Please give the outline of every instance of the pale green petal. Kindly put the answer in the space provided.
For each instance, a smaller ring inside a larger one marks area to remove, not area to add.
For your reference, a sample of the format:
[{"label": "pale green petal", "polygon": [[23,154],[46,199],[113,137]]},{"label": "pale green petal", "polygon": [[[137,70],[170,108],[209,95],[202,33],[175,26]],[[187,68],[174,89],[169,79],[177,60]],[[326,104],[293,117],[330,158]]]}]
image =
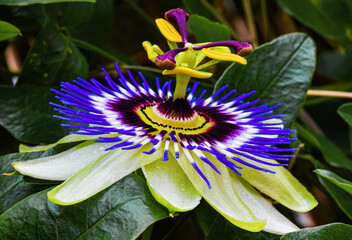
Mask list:
[{"label": "pale green petal", "polygon": [[111,150],[91,164],[87,166],[60,185],[48,192],[48,196],[49,200],[57,204],[64,205],[71,205],[82,201],[105,189],[125,176],[145,165],[162,158],[161,147],[154,153],[150,155],[142,153],[145,151],[149,151],[153,146],[150,142],[146,146],[132,150],[120,150],[122,149]]},{"label": "pale green petal", "polygon": [[174,157],[169,153],[169,161],[163,161],[159,160],[149,164],[142,167],[142,169],[147,180],[148,185],[153,195],[157,200],[158,202],[167,207],[170,212],[176,211],[181,212],[188,211],[193,209],[200,203],[201,197],[193,186],[184,172],[179,165]]},{"label": "pale green petal", "polygon": [[256,232],[261,230],[264,228],[266,221],[257,219],[254,215],[241,199],[232,186],[232,180],[226,166],[220,163],[211,155],[205,153],[207,158],[214,164],[221,173],[221,176],[205,163],[192,153],[193,158],[197,164],[209,181],[211,185],[211,189],[210,190],[205,182],[195,170],[182,151],[180,151],[180,157],[177,161],[199,193],[203,196],[206,201],[228,220],[235,225],[246,230]]},{"label": "pale green petal", "polygon": [[68,150],[53,156],[41,158],[33,160],[20,162],[16,162],[12,164],[15,169],[22,174],[30,176],[35,178],[51,180],[65,180],[72,176],[83,168],[97,159],[102,155],[106,153],[105,149],[113,145],[111,144],[95,143],[92,141],[87,141],[76,146]]},{"label": "pale green petal", "polygon": [[56,143],[52,143],[54,144],[45,145],[31,146],[23,144],[20,144],[19,147],[19,153],[32,152],[36,152],[45,151],[56,146],[58,144]]},{"label": "pale green petal", "polygon": [[236,192],[237,192],[242,200],[258,219],[262,219],[267,221],[267,222],[263,230],[269,232],[282,235],[290,232],[299,230],[300,229],[296,226],[278,211],[249,184],[241,177],[235,173],[231,171],[232,182]]},{"label": "pale green petal", "polygon": [[58,144],[62,144],[66,143],[83,141],[99,139],[97,138],[102,137],[113,137],[118,136],[117,134],[113,134],[95,135],[74,134],[73,134],[70,134],[62,138],[55,143],[47,145],[30,146],[22,144],[20,144],[19,148],[19,152],[21,153],[26,152],[30,152],[45,151],[58,145]]},{"label": "pale green petal", "polygon": [[[242,173],[242,177],[249,183],[260,191],[264,193],[277,201],[283,205],[295,211],[301,212],[305,212],[310,210],[314,208],[318,203],[315,199],[307,190],[288,170],[283,167],[272,166],[256,163],[256,165],[273,171],[275,172],[275,174],[259,171],[250,167],[248,167],[238,163],[239,167],[240,166],[244,168],[239,171]],[[273,163],[277,163],[276,161],[268,159],[260,158],[259,159],[269,162]],[[238,156],[242,159],[248,162],[253,163],[253,161],[240,156]]]}]

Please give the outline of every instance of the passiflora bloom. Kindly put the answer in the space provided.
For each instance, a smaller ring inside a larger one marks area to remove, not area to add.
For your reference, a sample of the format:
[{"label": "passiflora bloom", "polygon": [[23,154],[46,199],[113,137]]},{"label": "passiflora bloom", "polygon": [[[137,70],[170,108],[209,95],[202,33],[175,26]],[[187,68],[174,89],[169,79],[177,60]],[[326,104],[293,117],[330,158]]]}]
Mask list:
[{"label": "passiflora bloom", "polygon": [[[183,10],[178,9],[166,12],[166,20],[157,20],[157,24],[168,40],[171,50],[163,54],[158,47],[147,42],[143,43],[150,59],[163,69],[165,74],[176,74],[176,86],[173,94],[171,88],[171,80],[161,84],[156,78],[156,90],[151,89],[142,74],[136,79],[127,70],[127,79],[115,64],[119,76],[117,84],[103,68],[107,84],[103,84],[94,79],[86,80],[79,78],[72,83],[62,83],[60,91],[53,90],[61,101],[62,105],[51,103],[60,114],[60,118],[77,124],[63,124],[80,130],[59,141],[58,143],[87,140],[69,150],[53,156],[25,162],[17,162],[12,165],[20,173],[36,178],[65,181],[48,193],[49,200],[57,204],[68,205],[80,202],[108,187],[123,177],[141,167],[153,196],[171,212],[191,210],[198,205],[202,197],[230,222],[249,231],[266,231],[281,234],[297,230],[296,226],[277,211],[256,189],[294,211],[307,211],[315,207],[317,203],[313,196],[283,167],[296,149],[277,147],[294,141],[288,135],[293,131],[284,128],[280,115],[272,115],[273,109],[279,106],[257,105],[258,100],[246,102],[245,98],[254,93],[241,94],[234,97],[235,89],[220,97],[220,93],[228,87],[223,87],[209,97],[204,98],[205,90],[199,95],[194,94],[200,83],[196,82],[187,90],[188,82],[191,76],[201,78],[208,77],[212,74],[198,70],[222,60],[233,61],[245,64],[246,60],[240,56],[251,52],[250,44],[233,41],[224,41],[194,45],[187,41],[186,23],[188,16]],[[176,31],[172,23],[178,25],[181,35]],[[209,62],[204,63],[204,57],[211,58]],[[182,42],[183,46],[179,48],[176,42]],[[229,48],[233,49],[237,54],[232,54]]]}]

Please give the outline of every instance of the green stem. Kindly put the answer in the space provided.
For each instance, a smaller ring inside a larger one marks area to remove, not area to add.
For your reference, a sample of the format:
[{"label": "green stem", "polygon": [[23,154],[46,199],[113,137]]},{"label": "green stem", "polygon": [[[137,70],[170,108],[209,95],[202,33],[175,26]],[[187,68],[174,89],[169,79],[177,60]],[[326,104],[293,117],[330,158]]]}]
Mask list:
[{"label": "green stem", "polygon": [[176,85],[173,97],[174,101],[175,100],[179,98],[185,98],[186,91],[188,83],[190,79],[190,76],[181,74],[176,74]]}]

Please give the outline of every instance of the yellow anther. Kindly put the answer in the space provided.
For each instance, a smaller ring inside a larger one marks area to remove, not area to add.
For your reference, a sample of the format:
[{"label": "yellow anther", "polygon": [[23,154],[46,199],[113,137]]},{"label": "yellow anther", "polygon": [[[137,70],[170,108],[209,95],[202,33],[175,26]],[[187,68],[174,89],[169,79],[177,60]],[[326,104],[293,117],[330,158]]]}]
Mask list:
[{"label": "yellow anther", "polygon": [[155,20],[156,24],[163,36],[167,39],[172,42],[182,42],[182,38],[181,36],[171,23],[163,19],[160,18]]},{"label": "yellow anther", "polygon": [[213,74],[208,72],[200,71],[199,71],[192,69],[184,67],[177,67],[171,70],[165,70],[161,73],[164,75],[178,74],[187,75],[196,78],[204,79],[206,78],[210,78]]},{"label": "yellow anther", "polygon": [[247,64],[247,60],[244,58],[240,56],[235,54],[222,52],[209,49],[204,48],[202,51],[206,56],[210,58],[219,60],[224,61],[230,61],[237,62],[244,65]]},{"label": "yellow anther", "polygon": [[148,59],[154,62],[155,59],[158,55],[153,48],[153,47],[149,41],[144,41],[142,44],[144,48],[147,53]]}]

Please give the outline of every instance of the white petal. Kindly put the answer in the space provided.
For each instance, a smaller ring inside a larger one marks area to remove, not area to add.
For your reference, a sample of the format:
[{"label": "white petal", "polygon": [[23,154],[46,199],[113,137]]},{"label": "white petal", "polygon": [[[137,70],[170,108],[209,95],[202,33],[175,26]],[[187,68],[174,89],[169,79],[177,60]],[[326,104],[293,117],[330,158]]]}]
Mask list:
[{"label": "white petal", "polygon": [[186,157],[182,149],[178,161],[178,162],[199,193],[203,196],[203,198],[228,220],[235,225],[249,231],[257,232],[263,229],[265,225],[265,220],[258,220],[255,216],[245,204],[234,190],[229,172],[226,166],[221,163],[210,154],[205,153],[206,157],[214,164],[221,173],[221,176],[208,165],[202,161],[194,154],[192,154],[193,158],[201,171],[202,171],[209,181],[211,185],[211,189],[209,189],[206,183],[195,170]]},{"label": "white petal", "polygon": [[58,144],[62,144],[66,143],[83,141],[99,139],[97,138],[102,137],[112,137],[117,136],[116,134],[112,134],[98,135],[100,136],[94,135],[93,135],[73,134],[70,134],[62,138],[55,143],[47,145],[29,146],[22,144],[20,144],[19,148],[19,152],[21,153],[26,152],[30,152],[45,151],[58,145]]},{"label": "white petal", "polygon": [[[305,212],[310,210],[314,208],[318,203],[315,199],[307,190],[288,170],[283,167],[274,166],[270,166],[258,163],[254,163],[253,161],[248,159],[241,156],[237,156],[246,161],[253,163],[258,166],[268,169],[275,172],[275,174],[259,171],[250,167],[245,166],[239,163],[236,163],[240,166],[244,168],[239,171],[242,173],[242,177],[249,183],[260,191],[264,193],[272,198],[276,200],[283,205],[295,211],[301,212]],[[278,163],[274,160],[261,158],[257,157],[259,159],[269,162],[274,163]]]},{"label": "white petal", "polygon": [[22,174],[30,176],[35,178],[51,180],[65,180],[72,176],[86,166],[94,161],[102,155],[106,153],[105,149],[113,145],[111,144],[94,143],[93,141],[88,141],[83,143],[82,143],[73,148],[53,156],[41,158],[33,160],[20,162],[16,162],[12,164],[15,169]]},{"label": "white petal", "polygon": [[235,173],[231,173],[232,180],[233,186],[239,195],[242,200],[246,205],[254,214],[258,219],[262,219],[267,221],[267,222],[263,230],[269,232],[282,235],[290,232],[299,230],[300,229],[296,226],[278,211],[249,184],[242,178]]},{"label": "white petal", "polygon": [[118,149],[110,151],[98,159],[94,162],[87,166],[60,185],[48,192],[48,196],[49,200],[57,204],[64,205],[71,205],[82,201],[105,189],[125,176],[136,170],[142,166],[162,158],[161,148],[158,148],[154,154],[148,155],[143,153],[143,151],[150,150],[153,144],[149,143],[147,145],[137,149],[131,150],[124,150]]}]

